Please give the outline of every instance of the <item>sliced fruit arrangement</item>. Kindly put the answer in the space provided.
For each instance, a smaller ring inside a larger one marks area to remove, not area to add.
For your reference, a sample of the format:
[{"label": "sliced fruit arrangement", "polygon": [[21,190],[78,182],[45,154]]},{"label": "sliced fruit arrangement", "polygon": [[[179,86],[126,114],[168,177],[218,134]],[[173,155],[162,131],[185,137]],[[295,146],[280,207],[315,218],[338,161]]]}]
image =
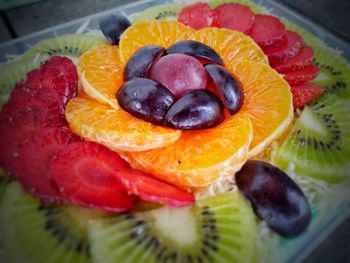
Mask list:
[{"label": "sliced fruit arrangement", "polygon": [[122,259],[129,262],[240,262],[252,262],[256,254],[255,240],[257,228],[253,212],[249,204],[240,194],[236,193],[225,193],[201,199],[192,208],[173,209],[165,207],[140,213],[122,215],[111,219],[93,220],[89,225],[92,255],[95,262],[102,262],[111,263]]},{"label": "sliced fruit arrangement", "polygon": [[[100,21],[100,29],[109,41],[82,35],[69,35],[41,42],[23,56],[29,61],[20,74],[7,77],[1,84],[8,90],[15,85],[14,91],[0,113],[0,165],[17,179],[24,190],[41,199],[35,199],[22,191],[18,184],[0,173],[0,248],[8,262],[133,262],[254,262],[259,257],[256,246],[257,227],[254,213],[272,229],[284,237],[290,238],[302,234],[310,224],[311,208],[299,187],[282,171],[268,163],[248,159],[261,153],[289,127],[293,118],[293,108],[304,108],[285,140],[274,155],[274,163],[284,169],[292,163],[298,174],[305,174],[333,182],[341,181],[348,177],[350,151],[348,94],[348,66],[339,60],[323,62],[322,51],[305,45],[301,36],[274,16],[260,14],[260,10],[246,6],[248,0],[225,4],[216,0],[213,8],[204,2],[183,8],[177,18],[182,22],[158,20],[140,21],[132,25],[124,16],[110,16]],[[195,199],[193,192],[225,178],[234,180],[247,199],[237,190]],[[56,54],[79,57],[77,69],[69,58],[55,56],[36,69],[42,61]],[[147,10],[147,15],[162,17],[178,13],[180,4],[162,15]],[[141,210],[136,203],[140,200],[159,204]],[[313,102],[325,89],[317,85],[324,85],[335,94],[323,95]],[[85,89],[78,94],[78,78]],[[78,46],[87,37],[85,44]],[[335,75],[341,77],[337,83]]]},{"label": "sliced fruit arrangement", "polygon": [[[123,53],[129,54],[134,45],[141,45],[140,40],[145,46],[135,51],[126,64],[124,75],[124,82],[117,90],[116,98],[121,109],[112,109],[108,106],[81,96],[70,101],[66,109],[66,117],[72,129],[86,139],[100,143],[116,151],[128,151],[127,155],[135,166],[164,180],[183,187],[196,187],[208,185],[218,178],[236,172],[250,155],[258,154],[275,138],[285,130],[292,119],[292,100],[288,84],[266,64],[266,57],[258,46],[247,36],[224,29],[213,28],[200,30],[184,39],[183,31],[192,32],[178,22],[158,21],[152,20],[132,25],[121,35],[119,53],[120,58],[127,57]],[[115,49],[114,53],[107,54],[100,60],[118,62],[117,48],[113,46],[99,46],[85,53],[98,53],[98,49]],[[95,62],[94,56],[81,55],[87,67]],[[155,125],[165,125],[178,130],[193,130],[187,133],[165,129]],[[98,82],[90,87],[97,92],[101,92]],[[268,116],[274,116],[274,122],[268,121],[269,125],[263,124]],[[173,37],[169,32],[169,27],[178,29]],[[259,85],[264,87],[264,92],[255,93]],[[133,38],[132,32],[139,32],[143,35]],[[111,82],[113,78],[105,73],[104,78]],[[224,114],[224,104],[232,116]],[[151,57],[146,53],[150,50],[156,52]],[[131,69],[132,65],[141,65],[137,70]],[[217,159],[211,156],[214,151],[218,153]],[[156,32],[150,32],[148,28],[157,28]],[[115,68],[114,73],[121,75],[119,69]],[[242,112],[250,119],[240,116]],[[174,139],[165,139],[168,134]],[[166,31],[165,40],[161,40]],[[273,109],[279,106],[279,112]],[[161,139],[155,139],[158,133]],[[271,103],[266,106],[267,99]],[[155,33],[158,37],[155,43]],[[226,44],[220,45],[221,41]]]}]

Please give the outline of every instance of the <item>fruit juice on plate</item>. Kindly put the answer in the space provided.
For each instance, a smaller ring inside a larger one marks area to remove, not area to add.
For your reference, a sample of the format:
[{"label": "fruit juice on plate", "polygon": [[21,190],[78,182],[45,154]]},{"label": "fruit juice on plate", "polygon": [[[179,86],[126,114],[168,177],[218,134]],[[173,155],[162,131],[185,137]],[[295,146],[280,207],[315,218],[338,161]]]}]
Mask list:
[{"label": "fruit juice on plate", "polygon": [[326,200],[347,188],[349,152],[348,65],[303,30],[275,16],[264,14],[259,7],[248,1],[232,2],[215,1],[184,6],[176,4],[156,6],[132,17],[132,22],[123,15],[107,16],[100,20],[98,34],[71,34],[41,41],[21,56],[19,60],[4,65],[1,80],[0,144],[0,165],[5,172],[0,174],[0,226],[1,230],[0,251],[7,262],[271,262],[295,240],[302,240],[317,224],[327,206]]}]

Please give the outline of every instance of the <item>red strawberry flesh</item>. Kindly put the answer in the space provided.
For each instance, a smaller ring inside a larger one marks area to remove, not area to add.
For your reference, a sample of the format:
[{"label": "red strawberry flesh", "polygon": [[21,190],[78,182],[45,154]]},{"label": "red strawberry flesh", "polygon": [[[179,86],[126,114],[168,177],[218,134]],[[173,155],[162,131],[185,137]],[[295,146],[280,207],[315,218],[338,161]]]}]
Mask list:
[{"label": "red strawberry flesh", "polygon": [[197,3],[186,7],[181,10],[178,16],[178,21],[197,30],[207,27],[217,27],[221,24],[220,23],[218,16],[215,10],[211,9],[208,3],[205,3],[199,2]]},{"label": "red strawberry flesh", "polygon": [[300,35],[294,32],[288,31],[286,33],[286,39],[285,44],[277,46],[278,47],[271,46],[264,48],[264,53],[268,56],[271,67],[282,62],[289,58],[293,57],[294,56],[300,51],[303,46],[303,41]]},{"label": "red strawberry flesh", "polygon": [[192,205],[195,201],[194,196],[188,192],[172,185],[162,181],[152,176],[136,170],[128,170],[126,169],[118,172],[118,176],[130,193],[140,196],[141,199],[145,201],[156,202],[166,205],[174,207],[182,207]]},{"label": "red strawberry flesh", "polygon": [[54,180],[58,186],[62,194],[70,203],[91,208],[98,208],[113,212],[121,212],[131,209],[134,205],[136,200],[134,196],[129,195],[115,174],[121,169],[130,169],[129,165],[115,153],[103,146],[95,143],[86,142],[72,144],[66,147],[51,164],[50,170]]},{"label": "red strawberry flesh", "polygon": [[279,73],[283,73],[300,70],[306,66],[311,65],[313,60],[313,50],[312,48],[308,46],[304,46],[296,55],[286,60],[279,64],[274,66],[274,69],[278,71]]},{"label": "red strawberry flesh", "polygon": [[255,20],[249,34],[255,41],[259,45],[262,47],[277,45],[284,41],[285,32],[285,28],[278,18],[270,15],[255,14]]},{"label": "red strawberry flesh", "polygon": [[216,7],[215,10],[218,14],[220,21],[220,27],[226,28],[237,31],[247,34],[253,26],[254,22],[255,16],[249,7],[238,3],[225,3]]},{"label": "red strawberry flesh", "polygon": [[320,71],[320,70],[317,66],[313,65],[308,65],[310,66],[306,66],[300,70],[291,72],[287,72],[284,76],[285,80],[292,86],[302,84],[302,83],[310,81],[316,78],[318,75]]},{"label": "red strawberry flesh", "polygon": [[[17,85],[11,95],[9,100],[3,107],[0,113],[0,143],[2,146],[0,150],[0,165],[6,170],[14,174],[19,181],[26,190],[46,201],[55,202],[62,201],[62,197],[53,182],[49,170],[49,165],[51,161],[58,153],[62,149],[71,142],[81,140],[76,136],[70,132],[66,125],[64,114],[65,103],[77,93],[77,89],[78,77],[75,66],[70,59],[63,57],[53,57],[45,63],[38,69],[34,70],[27,75],[27,80]],[[60,69],[56,69],[56,65],[60,65]]]},{"label": "red strawberry flesh", "polygon": [[325,91],[325,88],[309,83],[304,83],[304,84],[293,86],[291,87],[291,91],[293,95],[293,103],[294,109],[301,108],[302,108],[306,105],[312,102],[314,99]]}]

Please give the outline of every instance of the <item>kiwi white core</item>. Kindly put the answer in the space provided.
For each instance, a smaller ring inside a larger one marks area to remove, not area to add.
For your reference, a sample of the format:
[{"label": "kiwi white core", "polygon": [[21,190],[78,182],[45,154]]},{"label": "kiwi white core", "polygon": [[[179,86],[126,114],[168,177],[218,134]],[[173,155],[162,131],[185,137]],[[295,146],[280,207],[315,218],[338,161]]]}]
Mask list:
[{"label": "kiwi white core", "polygon": [[199,236],[197,232],[197,226],[196,219],[191,212],[190,208],[171,209],[167,207],[162,208],[151,211],[150,215],[154,221],[155,230],[157,234],[170,242],[178,248],[183,247],[191,247],[199,240]]},{"label": "kiwi white core", "polygon": [[300,117],[300,123],[302,123],[303,127],[306,129],[313,131],[313,132],[322,136],[327,136],[327,130],[319,120],[313,113],[311,109],[307,106],[306,106],[303,111]]}]

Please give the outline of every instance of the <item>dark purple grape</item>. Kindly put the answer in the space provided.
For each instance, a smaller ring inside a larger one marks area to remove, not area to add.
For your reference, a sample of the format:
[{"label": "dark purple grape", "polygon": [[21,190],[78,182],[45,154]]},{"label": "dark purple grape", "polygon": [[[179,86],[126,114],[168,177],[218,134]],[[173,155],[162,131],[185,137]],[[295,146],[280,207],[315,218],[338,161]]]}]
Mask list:
[{"label": "dark purple grape", "polygon": [[214,64],[209,64],[204,67],[208,73],[210,82],[212,86],[218,90],[225,105],[228,109],[231,115],[232,115],[239,111],[243,104],[244,100],[244,94],[242,86],[239,80],[234,77],[232,73],[222,66]]},{"label": "dark purple grape", "polygon": [[164,123],[168,126],[177,129],[186,130],[190,130],[203,129],[210,128],[216,126],[221,123],[224,119],[224,106],[221,101],[216,95],[211,92],[207,90],[194,90],[181,98],[176,102],[172,106],[169,110],[164,119]]},{"label": "dark purple grape", "polygon": [[162,55],[165,49],[162,47],[154,45],[148,45],[139,49],[131,56],[126,65],[123,73],[124,81],[130,80],[134,78],[143,78],[148,77],[152,64],[158,60]]},{"label": "dark purple grape", "polygon": [[196,59],[190,56],[182,54],[171,54],[161,58],[152,66],[150,78],[162,84],[172,92],[177,99],[184,95],[193,90],[200,89],[206,89],[207,85],[207,74],[202,64]]},{"label": "dark purple grape", "polygon": [[297,184],[286,174],[276,167],[266,162],[255,160],[249,160],[236,175],[236,180],[238,187],[251,202],[254,210],[258,217],[266,222],[271,228],[281,235],[290,238],[298,235],[305,231],[309,224],[311,219],[311,212],[309,204],[304,194]]},{"label": "dark purple grape", "polygon": [[118,91],[116,97],[121,108],[128,112],[134,116],[139,118],[143,120],[154,124],[159,125],[163,123],[163,119],[165,115],[168,111],[172,104],[174,103],[175,99],[171,92],[162,85],[152,80],[144,78],[137,78],[124,83]]},{"label": "dark purple grape", "polygon": [[125,16],[121,15],[111,15],[107,17],[100,20],[99,25],[101,30],[107,39],[110,44],[114,45],[118,45],[119,43],[120,37],[123,32],[129,27],[132,26],[130,22]]},{"label": "dark purple grape", "polygon": [[184,40],[178,42],[171,46],[166,49],[167,54],[184,54],[193,56],[197,58],[204,64],[211,63],[215,63],[223,65],[223,61],[216,51],[210,47],[200,42],[192,40]]}]

